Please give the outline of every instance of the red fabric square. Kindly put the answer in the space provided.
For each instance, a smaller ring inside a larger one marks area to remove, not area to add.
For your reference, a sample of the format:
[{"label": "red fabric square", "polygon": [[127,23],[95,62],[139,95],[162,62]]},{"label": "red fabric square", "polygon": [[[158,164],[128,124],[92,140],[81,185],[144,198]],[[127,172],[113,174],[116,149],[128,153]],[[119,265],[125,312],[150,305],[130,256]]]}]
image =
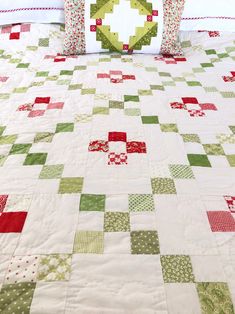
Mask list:
[{"label": "red fabric square", "polygon": [[206,103],[202,104],[199,104],[202,110],[212,110],[217,111],[217,109],[215,105],[211,103]]},{"label": "red fabric square", "polygon": [[232,71],[231,74],[234,78],[235,75],[235,71]]},{"label": "red fabric square", "polygon": [[146,146],[145,142],[141,142],[134,141],[130,142],[127,142],[127,147],[126,145],[127,151],[127,153],[146,153]]},{"label": "red fabric square", "polygon": [[3,76],[1,77],[0,75],[0,82],[6,82],[7,81],[9,77],[5,77]]},{"label": "red fabric square", "polygon": [[109,132],[108,137],[108,141],[112,141],[116,142],[117,141],[126,142],[127,140],[127,136],[126,132]]},{"label": "red fabric square", "polygon": [[11,33],[9,39],[12,40],[18,40],[20,37],[20,32],[14,32],[16,33]]},{"label": "red fabric square", "polygon": [[92,32],[96,32],[96,30],[97,26],[95,25],[91,25],[90,28],[91,33]]},{"label": "red fabric square", "polygon": [[186,109],[186,106],[183,104],[178,102],[174,102],[170,104],[172,109]]},{"label": "red fabric square", "polygon": [[152,10],[152,15],[154,16],[158,16],[158,10]]},{"label": "red fabric square", "polygon": [[97,78],[110,78],[110,75],[105,73],[98,73],[97,76]]},{"label": "red fabric square", "polygon": [[225,201],[226,200],[229,210],[233,213],[235,213],[235,196],[224,196]]},{"label": "red fabric square", "polygon": [[193,97],[183,97],[182,100],[184,104],[198,104],[198,102],[197,98]]},{"label": "red fabric square", "polygon": [[113,152],[111,152],[110,154],[109,152],[108,159],[108,165],[120,165],[127,164],[127,155],[124,153],[117,154]]},{"label": "red fabric square", "polygon": [[1,32],[2,34],[7,33],[11,33],[12,27],[13,26],[4,26],[3,28],[2,26]]},{"label": "red fabric square", "polygon": [[175,57],[175,59],[174,57],[175,61],[179,62],[183,62],[187,61],[185,57]]},{"label": "red fabric square", "polygon": [[29,112],[28,117],[32,117],[31,118],[39,116],[43,116],[45,112],[45,110],[33,110]]},{"label": "red fabric square", "polygon": [[108,152],[109,150],[109,146],[108,141],[100,140],[95,140],[90,142],[88,150],[91,152],[95,152],[97,151],[104,152]]},{"label": "red fabric square", "polygon": [[50,97],[36,97],[35,100],[35,104],[43,103],[48,104],[50,103]]},{"label": "red fabric square", "polygon": [[49,103],[47,107],[47,109],[63,109],[64,103],[62,102],[58,102],[56,103]]},{"label": "red fabric square", "polygon": [[31,25],[29,24],[22,24],[20,27],[20,31],[23,32],[29,32],[30,30]]},{"label": "red fabric square", "polygon": [[102,25],[102,19],[98,18],[100,19],[96,19],[96,25]]},{"label": "red fabric square", "polygon": [[115,71],[116,70],[112,70],[108,73],[110,73],[110,75],[122,75],[122,71],[117,70]]},{"label": "red fabric square", "polygon": [[211,228],[212,232],[235,232],[235,221],[231,213],[227,211],[208,211],[207,214],[208,218]]},{"label": "red fabric square", "polygon": [[3,212],[4,209],[8,198],[8,195],[0,195],[0,213]]},{"label": "red fabric square", "polygon": [[205,116],[205,113],[201,110],[188,110],[189,113],[191,117],[201,117]]},{"label": "red fabric square", "polygon": [[151,22],[153,18],[153,16],[151,15],[147,15],[147,21]]},{"label": "red fabric square", "polygon": [[128,50],[129,49],[129,45],[128,44],[124,44],[123,46],[123,50]]},{"label": "red fabric square", "polygon": [[54,62],[65,62],[66,60],[66,58],[64,57],[60,58],[62,57],[55,57],[54,60]]},{"label": "red fabric square", "polygon": [[23,227],[27,216],[27,212],[5,212],[7,213],[2,213],[0,216],[0,233],[18,233],[22,232]]},{"label": "red fabric square", "polygon": [[135,80],[135,76],[133,75],[122,75],[123,80]]}]

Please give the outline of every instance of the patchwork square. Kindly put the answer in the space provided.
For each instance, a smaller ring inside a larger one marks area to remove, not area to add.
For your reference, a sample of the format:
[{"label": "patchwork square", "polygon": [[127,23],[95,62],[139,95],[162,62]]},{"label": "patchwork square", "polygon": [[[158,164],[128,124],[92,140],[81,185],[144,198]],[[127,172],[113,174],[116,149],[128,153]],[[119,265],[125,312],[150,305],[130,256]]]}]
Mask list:
[{"label": "patchwork square", "polygon": [[89,253],[102,254],[104,250],[104,233],[100,231],[77,231],[75,236],[73,252],[76,253]]},{"label": "patchwork square", "polygon": [[142,231],[132,231],[131,234],[131,253],[134,254],[151,254],[149,255],[156,254],[160,254],[160,250],[158,236],[157,231],[148,231],[144,230]]},{"label": "patchwork square", "polygon": [[83,182],[83,178],[81,177],[69,177],[67,178],[61,178],[59,188],[59,193],[63,194],[68,193],[80,193],[82,192]]},{"label": "patchwork square", "polygon": [[174,164],[176,165],[169,165],[169,167],[172,177],[176,179],[193,179],[195,178],[192,170],[190,166],[184,165],[180,165]]},{"label": "patchwork square", "polygon": [[73,132],[74,128],[74,124],[72,123],[58,123],[56,127],[56,131],[55,131],[56,133],[67,132]]},{"label": "patchwork square", "polygon": [[160,128],[162,132],[173,132],[177,133],[178,132],[178,128],[176,124],[160,124]]},{"label": "patchwork square", "polygon": [[0,216],[0,233],[21,233],[24,226],[27,215],[27,212],[2,212]]},{"label": "patchwork square", "polygon": [[152,178],[151,181],[152,188],[153,194],[176,194],[176,188],[174,182],[171,178],[162,178],[158,177],[160,178]]},{"label": "patchwork square", "polygon": [[167,283],[184,283],[193,282],[195,281],[192,266],[190,257],[186,255],[162,255],[161,258],[161,262],[163,274],[164,282]]},{"label": "patchwork square", "polygon": [[231,155],[227,155],[226,157],[230,166],[233,167],[235,167],[235,154]]},{"label": "patchwork square", "polygon": [[128,196],[129,207],[129,211],[134,212],[150,211],[154,211],[155,208],[154,203],[153,195],[151,194],[132,194]]},{"label": "patchwork square", "polygon": [[104,221],[104,231],[107,232],[126,232],[130,231],[130,220],[129,213],[121,212],[105,212]]},{"label": "patchwork square", "polygon": [[30,308],[32,301],[36,284],[37,283],[23,282],[22,283],[10,284],[3,285],[1,290],[0,301],[0,308],[3,314],[22,313],[29,314],[30,312]]},{"label": "patchwork square", "polygon": [[225,153],[222,146],[220,145],[222,144],[203,144],[204,149],[207,155],[225,155]]},{"label": "patchwork square", "polygon": [[207,167],[211,167],[211,165],[209,160],[207,156],[208,155],[198,154],[189,154],[187,155],[190,165],[192,166]]},{"label": "patchwork square", "polygon": [[14,144],[11,149],[9,154],[27,154],[29,151],[32,145],[33,144]]},{"label": "patchwork square", "polygon": [[197,283],[196,287],[197,289],[198,294],[201,306],[202,314],[214,313],[217,314],[221,313],[232,314],[234,313],[234,309],[229,290],[227,283],[219,282],[214,283],[212,282],[204,282],[200,283]]},{"label": "patchwork square", "polygon": [[212,232],[235,232],[235,220],[230,212],[224,211],[208,211],[207,214],[210,225]]},{"label": "patchwork square", "polygon": [[47,153],[31,153],[27,155],[25,161],[24,160],[24,165],[44,165],[46,162],[47,157]]},{"label": "patchwork square", "polygon": [[40,179],[57,179],[61,178],[63,172],[64,166],[65,165],[44,165],[41,172],[39,176]]},{"label": "patchwork square", "polygon": [[104,211],[105,209],[105,195],[86,194],[82,194],[80,200],[80,211]]},{"label": "patchwork square", "polygon": [[54,255],[41,256],[40,261],[39,267],[38,269],[37,280],[50,282],[51,281],[68,281],[70,277],[71,267],[71,255],[67,254],[52,254]]},{"label": "patchwork square", "polygon": [[142,119],[142,123],[145,124],[159,124],[159,121],[158,116],[142,116],[141,119]]}]

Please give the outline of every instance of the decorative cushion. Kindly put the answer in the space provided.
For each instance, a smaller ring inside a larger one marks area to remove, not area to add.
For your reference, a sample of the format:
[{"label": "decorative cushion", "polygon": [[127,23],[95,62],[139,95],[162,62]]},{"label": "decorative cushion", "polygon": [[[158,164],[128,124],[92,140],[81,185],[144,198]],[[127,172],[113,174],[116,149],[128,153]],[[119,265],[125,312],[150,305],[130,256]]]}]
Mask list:
[{"label": "decorative cushion", "polygon": [[64,45],[64,51],[65,55],[105,52],[136,53],[160,53],[176,55],[181,54],[180,44],[178,40],[178,34],[181,17],[184,5],[184,0],[106,0],[65,0],[65,27],[66,33]]}]

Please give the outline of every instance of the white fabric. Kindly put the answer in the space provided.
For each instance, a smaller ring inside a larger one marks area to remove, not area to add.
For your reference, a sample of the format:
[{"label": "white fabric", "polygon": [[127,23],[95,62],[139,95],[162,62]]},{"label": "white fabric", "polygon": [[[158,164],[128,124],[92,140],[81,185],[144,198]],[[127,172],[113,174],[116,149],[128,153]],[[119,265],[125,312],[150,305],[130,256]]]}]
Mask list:
[{"label": "white fabric", "polygon": [[184,11],[182,17],[181,25],[180,29],[185,31],[196,30],[221,31],[230,31],[235,32],[235,0],[228,0],[224,1],[218,0],[186,0],[185,5]]},{"label": "white fabric", "polygon": [[18,0],[10,1],[6,0],[4,1],[0,0],[0,25],[4,25],[8,24],[19,23],[33,22],[40,23],[64,23],[64,9],[63,11],[64,4],[64,0]]}]

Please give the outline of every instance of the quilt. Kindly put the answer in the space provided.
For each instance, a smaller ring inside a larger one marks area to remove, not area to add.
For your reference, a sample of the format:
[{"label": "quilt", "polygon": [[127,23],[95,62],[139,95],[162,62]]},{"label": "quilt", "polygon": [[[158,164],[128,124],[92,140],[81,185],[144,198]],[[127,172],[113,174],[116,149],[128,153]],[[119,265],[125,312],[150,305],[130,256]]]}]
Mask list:
[{"label": "quilt", "polygon": [[21,24],[0,28],[0,312],[4,314],[71,314],[184,314],[234,314],[235,290],[235,35],[231,33],[207,32],[182,32],[180,36],[184,52],[184,57],[145,55],[100,54],[70,57],[61,55],[64,35],[64,26],[54,25]]}]

